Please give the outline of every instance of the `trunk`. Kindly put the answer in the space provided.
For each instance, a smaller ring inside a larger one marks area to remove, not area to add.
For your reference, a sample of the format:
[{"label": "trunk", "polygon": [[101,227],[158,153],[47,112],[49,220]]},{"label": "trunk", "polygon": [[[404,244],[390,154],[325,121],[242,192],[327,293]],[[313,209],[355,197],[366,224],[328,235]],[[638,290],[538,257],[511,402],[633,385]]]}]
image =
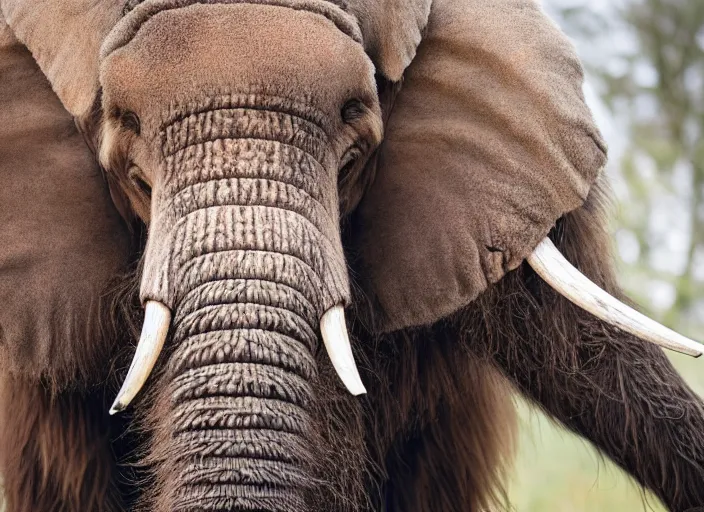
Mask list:
[{"label": "trunk", "polygon": [[311,425],[307,410],[312,398],[310,380],[315,378],[316,368],[311,352],[317,342],[303,299],[288,286],[234,278],[216,283],[205,283],[195,290],[191,300],[178,308],[178,327],[174,341],[179,345],[170,362],[171,396],[172,410],[169,417],[172,444],[169,448],[176,456],[169,474],[175,493],[169,510],[246,510],[297,511],[305,509],[300,492],[311,482],[308,472]]},{"label": "trunk", "polygon": [[316,370],[314,354],[318,348],[318,321],[327,308],[348,301],[346,270],[339,239],[336,184],[325,165],[326,135],[317,125],[296,115],[227,106],[179,118],[164,130],[164,151],[168,181],[155,189],[154,209],[141,296],[165,303],[174,311],[169,359],[153,415],[158,423],[154,457],[157,462],[158,496],[154,497],[160,510],[236,510],[297,512],[307,510],[304,493],[313,483],[315,433],[309,413]]},{"label": "trunk", "polygon": [[[151,187],[149,228],[140,293],[143,304],[153,300],[156,311],[172,318],[158,382],[149,386],[154,392],[148,426],[154,430],[151,458],[157,485],[149,487],[145,509],[158,511],[233,510],[299,512],[318,509],[309,490],[326,486],[319,481],[326,428],[319,425],[316,360],[320,318],[333,306],[349,304],[349,287],[339,228],[338,171],[343,156],[359,145],[373,144],[368,132],[380,127],[373,68],[364,50],[355,18],[330,2],[196,2],[181,0],[140,3],[118,23],[102,45],[100,71],[104,120],[100,146],[101,158],[137,200],[146,203],[146,190],[135,191],[142,177]],[[356,372],[337,308],[324,324],[336,328],[334,360],[345,376]],[[142,361],[150,363],[161,338],[147,329]],[[362,108],[350,122],[343,117],[344,107],[352,100]],[[132,395],[142,382],[127,385]]]}]

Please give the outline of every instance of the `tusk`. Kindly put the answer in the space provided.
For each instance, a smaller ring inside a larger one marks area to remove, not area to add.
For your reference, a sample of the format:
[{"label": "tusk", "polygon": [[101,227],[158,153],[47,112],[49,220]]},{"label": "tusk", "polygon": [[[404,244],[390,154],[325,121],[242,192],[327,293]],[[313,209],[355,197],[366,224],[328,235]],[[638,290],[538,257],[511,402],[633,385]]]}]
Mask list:
[{"label": "tusk", "polygon": [[324,344],[329,357],[340,378],[349,391],[355,396],[365,394],[366,390],[361,380],[352,352],[346,325],[343,305],[336,305],[325,312],[320,321],[320,328]]},{"label": "tusk", "polygon": [[702,356],[704,346],[671,330],[631,308],[603,290],[571,265],[550,240],[546,237],[526,260],[538,275],[560,294],[575,304],[602,320],[642,339],[672,350],[696,357]]},{"label": "tusk", "polygon": [[132,362],[124,382],[109,412],[112,415],[125,409],[139,392],[147,380],[154,366],[163,347],[169,328],[171,317],[171,313],[165,305],[154,301],[147,301],[145,308],[145,318],[139,342]]}]

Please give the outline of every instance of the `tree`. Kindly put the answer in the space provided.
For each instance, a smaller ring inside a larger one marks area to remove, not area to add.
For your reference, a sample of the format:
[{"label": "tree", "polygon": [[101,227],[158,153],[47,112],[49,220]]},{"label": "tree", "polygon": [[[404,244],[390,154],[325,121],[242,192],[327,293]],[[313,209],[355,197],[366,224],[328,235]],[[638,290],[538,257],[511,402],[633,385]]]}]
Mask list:
[{"label": "tree", "polygon": [[564,6],[565,2],[554,1],[549,4],[558,14],[568,32],[579,40],[600,41],[592,52],[584,52],[583,57],[604,103],[626,132],[624,149],[610,170],[615,179],[620,207],[616,227],[620,251],[630,264],[625,269],[625,283],[630,292],[666,323],[690,332],[701,326],[696,313],[704,311],[704,3],[700,0],[625,0],[600,9],[586,2]]},{"label": "tree", "polygon": [[[545,7],[574,41],[588,71],[587,97],[611,147],[608,171],[615,190],[617,213],[612,227],[624,262],[619,273],[629,295],[669,326],[704,342],[704,319],[704,0],[543,0]],[[528,406],[521,408],[524,428],[511,496],[520,511],[574,510],[663,511],[650,494],[641,495],[624,474],[570,434],[552,427],[543,415],[528,413]],[[671,357],[694,390],[704,395],[703,361],[675,356]]]}]

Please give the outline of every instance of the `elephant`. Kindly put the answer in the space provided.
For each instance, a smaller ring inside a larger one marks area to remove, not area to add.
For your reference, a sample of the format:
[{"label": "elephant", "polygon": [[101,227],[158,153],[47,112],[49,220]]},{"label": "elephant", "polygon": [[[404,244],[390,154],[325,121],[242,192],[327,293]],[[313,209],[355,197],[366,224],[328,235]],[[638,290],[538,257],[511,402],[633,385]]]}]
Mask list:
[{"label": "elephant", "polygon": [[143,511],[390,512],[510,510],[506,481],[516,440],[515,393],[520,393],[566,428],[589,441],[675,512],[704,507],[704,404],[676,372],[661,347],[701,356],[701,346],[634,311],[617,284],[608,230],[607,147],[583,98],[583,70],[570,41],[532,0],[0,0],[0,469],[7,512]]}]

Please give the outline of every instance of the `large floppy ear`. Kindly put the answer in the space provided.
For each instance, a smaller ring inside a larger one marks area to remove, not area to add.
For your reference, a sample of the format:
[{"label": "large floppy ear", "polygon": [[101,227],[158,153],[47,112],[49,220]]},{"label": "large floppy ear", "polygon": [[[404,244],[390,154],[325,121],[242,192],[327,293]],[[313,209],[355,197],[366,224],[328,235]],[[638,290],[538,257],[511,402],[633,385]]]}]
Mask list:
[{"label": "large floppy ear", "polygon": [[394,81],[400,80],[404,71],[414,57],[427,23],[432,0],[358,0],[347,4],[348,11],[357,17],[362,31],[365,50],[374,62],[378,72],[389,80]]},{"label": "large floppy ear", "polygon": [[0,0],[0,8],[7,23],[17,39],[28,48],[66,109],[75,117],[82,118],[90,113],[99,90],[99,75],[98,66],[100,46],[108,33],[121,17],[126,2],[110,0]]},{"label": "large floppy ear", "polygon": [[101,340],[98,314],[103,292],[109,281],[124,267],[129,251],[128,235],[124,224],[112,204],[101,172],[93,155],[75,126],[73,118],[64,108],[27,49],[15,39],[0,13],[0,367],[4,370],[42,378],[58,387],[104,373],[106,340]]},{"label": "large floppy ear", "polygon": [[[430,323],[463,307],[528,256],[561,216],[581,205],[605,162],[605,145],[583,100],[583,71],[571,44],[534,0],[434,0],[418,52],[403,74],[403,79],[385,127],[385,138],[372,162],[375,179],[352,218],[352,250],[357,254],[362,287],[381,312],[379,329],[390,330]],[[376,65],[384,73],[389,68],[388,55]],[[405,54],[399,54],[396,62],[406,63]]]}]

